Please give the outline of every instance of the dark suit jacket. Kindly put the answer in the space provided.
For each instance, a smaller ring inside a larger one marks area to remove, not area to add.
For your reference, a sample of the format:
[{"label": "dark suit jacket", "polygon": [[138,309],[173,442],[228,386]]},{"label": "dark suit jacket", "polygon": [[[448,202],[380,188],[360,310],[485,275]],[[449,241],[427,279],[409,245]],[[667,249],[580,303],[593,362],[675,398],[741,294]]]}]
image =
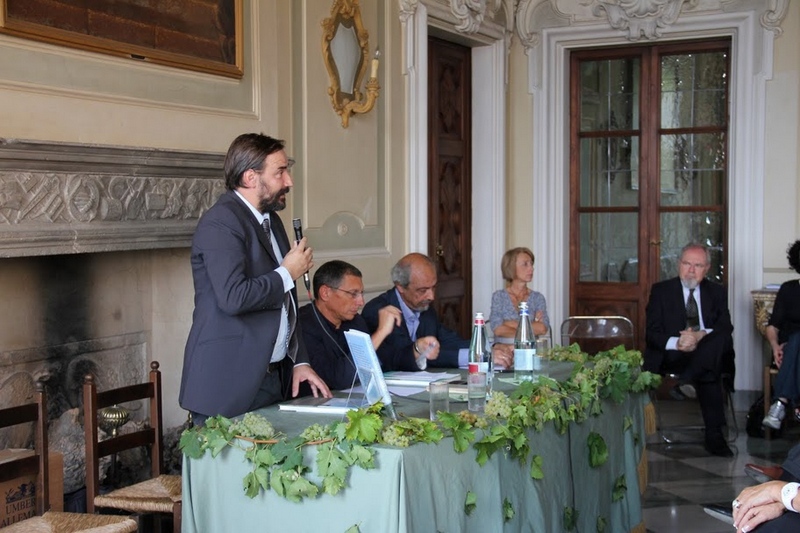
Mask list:
[{"label": "dark suit jacket", "polygon": [[[357,381],[355,365],[343,331],[356,330],[368,333],[368,327],[362,316],[357,313],[351,321],[343,321],[338,330],[318,310],[314,309],[314,303],[309,303],[301,308],[298,317],[311,366],[331,390],[340,390],[350,388]],[[307,395],[311,393],[310,387],[304,381],[301,385],[301,395]]]},{"label": "dark suit jacket", "polygon": [[[434,309],[430,307],[427,311],[420,313],[420,322],[417,329],[417,338],[428,336],[433,336],[437,338],[440,344],[440,351],[437,359],[428,361],[428,365],[432,367],[458,368],[458,349],[469,348],[469,340],[462,339],[457,334],[440,323]],[[384,371],[396,370],[411,371],[419,370],[416,364],[416,354],[413,349],[413,342],[408,332],[407,325],[403,317],[401,325],[395,327],[393,331],[381,344],[377,351],[378,356]],[[401,308],[394,287],[367,303],[362,312],[371,333],[378,328],[378,311],[387,305],[392,305]]]},{"label": "dark suit jacket", "polygon": [[[185,350],[179,401],[182,408],[208,416],[219,414],[229,417],[243,414],[249,409],[266,375],[278,332],[285,296],[282,278],[275,270],[279,265],[263,230],[245,203],[233,191],[227,191],[200,219],[193,238],[191,260],[195,294],[195,306],[192,325]],[[280,218],[273,212],[270,217],[273,235],[283,255],[289,251],[289,242]],[[289,353],[295,353],[295,363],[307,362],[308,358],[300,335],[296,329],[290,343]],[[283,366],[285,390],[291,383],[292,361],[287,357]],[[296,306],[296,292],[292,291]]]},{"label": "dark suit jacket", "polygon": [[[670,337],[679,336],[679,331],[686,329],[686,313],[682,287],[679,277],[653,284],[646,310],[646,333],[645,370],[660,373],[666,350],[664,348]],[[706,339],[721,336],[731,338],[733,330],[728,305],[726,289],[720,285],[704,279],[700,285],[700,307],[705,328],[714,330]],[[727,371],[728,362],[723,361],[723,371]],[[732,340],[725,345],[730,346],[732,363]]]}]

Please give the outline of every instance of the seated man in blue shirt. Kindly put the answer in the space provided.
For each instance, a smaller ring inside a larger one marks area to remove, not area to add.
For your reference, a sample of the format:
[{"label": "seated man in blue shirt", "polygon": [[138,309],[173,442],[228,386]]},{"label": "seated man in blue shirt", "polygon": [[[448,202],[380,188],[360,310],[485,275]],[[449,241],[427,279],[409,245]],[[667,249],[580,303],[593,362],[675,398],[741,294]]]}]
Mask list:
[{"label": "seated man in blue shirt", "polygon": [[[392,269],[391,274],[394,287],[370,301],[364,308],[363,316],[371,332],[380,328],[380,311],[388,305],[397,308],[401,313],[401,319],[376,351],[384,371],[398,370],[403,371],[424,370],[427,366],[449,368],[467,367],[469,341],[442,324],[431,304],[434,298],[437,281],[436,265],[429,257],[418,253],[411,253],[401,258]],[[512,352],[499,345],[493,349],[494,364],[509,368],[513,359]]]},{"label": "seated man in blue shirt", "polygon": [[[340,390],[352,387],[356,380],[356,368],[343,332],[352,329],[369,333],[366,322],[358,312],[364,303],[362,273],[354,266],[344,261],[335,260],[324,263],[313,276],[314,301],[302,307],[297,315],[309,358],[309,363],[314,370],[325,382],[331,390]],[[378,310],[377,326],[375,331],[371,334],[372,342],[377,349],[401,319],[400,311],[395,307],[387,306]],[[302,392],[310,393],[310,389],[304,388]]]}]

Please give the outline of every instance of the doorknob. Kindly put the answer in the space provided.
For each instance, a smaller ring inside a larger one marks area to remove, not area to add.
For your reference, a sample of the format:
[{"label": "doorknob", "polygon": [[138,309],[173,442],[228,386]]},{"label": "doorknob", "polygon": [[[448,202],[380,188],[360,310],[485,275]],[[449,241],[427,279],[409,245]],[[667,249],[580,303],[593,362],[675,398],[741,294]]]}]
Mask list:
[{"label": "doorknob", "polygon": [[444,247],[440,244],[438,244],[435,252],[438,257],[442,257],[444,253],[443,248]]}]

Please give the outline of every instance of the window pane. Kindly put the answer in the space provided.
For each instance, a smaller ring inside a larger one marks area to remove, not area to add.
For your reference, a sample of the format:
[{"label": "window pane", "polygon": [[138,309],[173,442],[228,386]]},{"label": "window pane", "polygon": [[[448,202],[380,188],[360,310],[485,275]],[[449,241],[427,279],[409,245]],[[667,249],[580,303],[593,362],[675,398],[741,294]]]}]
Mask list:
[{"label": "window pane", "polygon": [[581,131],[609,131],[638,129],[639,125],[639,59],[629,59],[586,61],[581,63]]},{"label": "window pane", "polygon": [[661,135],[661,147],[660,151],[661,163],[661,204],[667,206],[686,206],[719,205],[724,204],[724,194],[726,146],[724,133],[710,133],[708,134]]},{"label": "window pane", "polygon": [[704,53],[661,57],[661,128],[681,128],[707,126],[723,126],[727,124],[726,96],[727,86],[727,54],[722,52]]},{"label": "window pane", "polygon": [[638,138],[621,137],[619,138],[597,138],[581,140],[581,168],[580,201],[582,207],[615,206],[638,206],[638,186],[639,182],[638,163],[639,147]]},{"label": "window pane", "polygon": [[698,242],[709,247],[711,254],[711,267],[707,275],[709,279],[722,283],[724,274],[722,269],[723,217],[719,212],[661,213],[661,280],[677,276],[680,251],[685,245],[691,242]]},{"label": "window pane", "polygon": [[[635,281],[638,277],[637,249],[638,237],[638,213],[589,213],[580,215],[580,281],[599,281],[608,282]],[[636,275],[636,279],[629,279]]]}]

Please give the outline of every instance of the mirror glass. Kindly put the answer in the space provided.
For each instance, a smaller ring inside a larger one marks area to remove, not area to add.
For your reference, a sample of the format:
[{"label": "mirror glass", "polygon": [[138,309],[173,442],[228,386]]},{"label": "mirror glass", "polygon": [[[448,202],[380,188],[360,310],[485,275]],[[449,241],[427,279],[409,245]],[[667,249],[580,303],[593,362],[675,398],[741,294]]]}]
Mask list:
[{"label": "mirror glass", "polygon": [[339,77],[341,92],[348,94],[352,97],[354,92],[356,75],[358,67],[362,57],[361,50],[359,46],[354,27],[352,25],[346,26],[341,21],[337,26],[335,35],[331,42],[331,52]]}]

